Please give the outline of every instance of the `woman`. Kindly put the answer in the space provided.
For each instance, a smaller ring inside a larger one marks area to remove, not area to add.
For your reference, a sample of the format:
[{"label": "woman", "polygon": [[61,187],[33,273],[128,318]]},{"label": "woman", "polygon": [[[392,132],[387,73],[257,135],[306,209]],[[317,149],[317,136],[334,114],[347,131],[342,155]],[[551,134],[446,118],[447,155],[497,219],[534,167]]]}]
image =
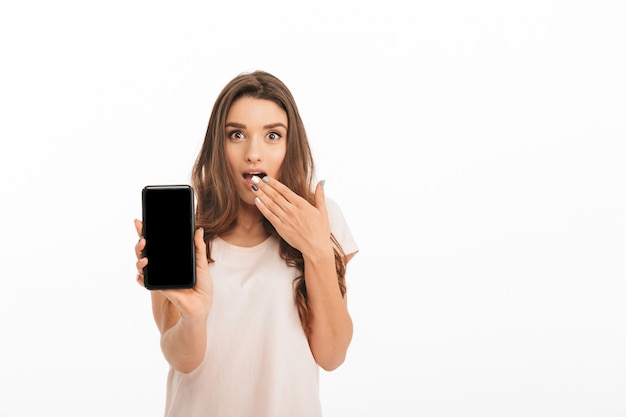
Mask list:
[{"label": "woman", "polygon": [[[318,183],[313,191],[314,163],[303,124],[291,93],[279,79],[265,72],[258,71],[238,76],[225,86],[215,102],[202,148],[193,169],[193,186],[197,196],[196,233],[197,284],[191,289],[151,291],[153,314],[161,335],[161,348],[170,368],[167,384],[166,416],[269,416],[274,417],[321,416],[318,382],[319,367],[331,371],[344,361],[352,335],[352,321],[346,306],[345,265],[358,250],[340,210],[334,202],[324,197],[323,182]],[[141,222],[136,219],[135,224],[140,239],[136,246],[138,281],[143,286],[142,271],[149,261],[140,255],[147,242],[141,235]]]}]

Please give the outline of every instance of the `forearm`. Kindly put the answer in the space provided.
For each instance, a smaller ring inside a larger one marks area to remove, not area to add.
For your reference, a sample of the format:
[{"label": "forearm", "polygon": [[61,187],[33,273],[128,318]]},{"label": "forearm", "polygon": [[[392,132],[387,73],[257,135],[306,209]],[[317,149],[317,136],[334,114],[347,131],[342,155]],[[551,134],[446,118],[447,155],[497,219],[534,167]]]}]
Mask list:
[{"label": "forearm", "polygon": [[327,248],[310,252],[304,256],[307,294],[312,317],[310,331],[308,336],[311,349],[317,363],[323,368],[330,371],[342,364],[352,337],[353,329],[352,321],[347,308],[347,302],[341,294],[336,272],[334,254],[331,245]]},{"label": "forearm", "polygon": [[162,333],[161,338],[161,348],[165,358],[172,367],[177,370],[184,373],[189,373],[198,367],[204,358],[206,347],[206,318],[187,318],[181,317],[174,325]]},{"label": "forearm", "polygon": [[208,314],[206,311],[200,311],[193,315],[182,315],[180,309],[173,304],[159,292],[155,290],[152,294],[153,312],[155,320],[161,334],[161,348],[167,362],[176,370],[187,373],[193,371],[204,359],[206,344],[206,322]]}]

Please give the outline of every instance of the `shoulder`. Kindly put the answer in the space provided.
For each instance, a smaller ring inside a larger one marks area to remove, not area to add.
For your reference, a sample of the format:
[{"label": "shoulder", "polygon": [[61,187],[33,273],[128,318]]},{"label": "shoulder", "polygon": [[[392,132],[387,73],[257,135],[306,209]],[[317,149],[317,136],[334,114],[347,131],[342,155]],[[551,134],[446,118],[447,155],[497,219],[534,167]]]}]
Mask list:
[{"label": "shoulder", "polygon": [[332,231],[333,230],[338,227],[347,227],[347,222],[345,218],[344,214],[339,204],[333,199],[329,197],[325,197],[325,202],[329,220]]},{"label": "shoulder", "polygon": [[329,218],[338,217],[343,217],[343,214],[339,205],[335,200],[331,198],[326,196],[325,199],[326,208],[328,212],[329,216]]},{"label": "shoulder", "polygon": [[352,254],[358,251],[358,247],[349,227],[348,223],[338,203],[333,199],[327,196],[325,196],[325,202],[331,231],[342,247],[346,255]]}]

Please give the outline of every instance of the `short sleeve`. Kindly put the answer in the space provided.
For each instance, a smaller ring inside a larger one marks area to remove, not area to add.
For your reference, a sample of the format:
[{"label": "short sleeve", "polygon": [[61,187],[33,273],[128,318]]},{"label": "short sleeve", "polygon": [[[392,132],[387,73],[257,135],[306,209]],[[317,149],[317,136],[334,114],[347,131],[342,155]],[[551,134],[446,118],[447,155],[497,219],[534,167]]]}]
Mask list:
[{"label": "short sleeve", "polygon": [[346,256],[358,252],[358,246],[349,228],[342,211],[337,203],[330,198],[326,197],[325,200],[328,213],[331,231],[341,246]]}]

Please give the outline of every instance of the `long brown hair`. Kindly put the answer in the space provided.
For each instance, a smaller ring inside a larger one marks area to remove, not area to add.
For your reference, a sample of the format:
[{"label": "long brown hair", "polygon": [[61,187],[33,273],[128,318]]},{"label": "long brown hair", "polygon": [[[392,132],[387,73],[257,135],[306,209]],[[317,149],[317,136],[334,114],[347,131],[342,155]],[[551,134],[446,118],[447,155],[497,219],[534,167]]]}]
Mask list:
[{"label": "long brown hair", "polygon": [[[281,167],[279,180],[297,194],[314,204],[313,182],[314,178],[314,163],[304,126],[292,94],[283,82],[264,70],[241,74],[229,82],[217,97],[209,120],[204,142],[192,171],[192,183],[197,196],[196,225],[204,228],[207,247],[207,258],[211,263],[210,243],[215,237],[229,230],[235,225],[240,201],[227,161],[225,151],[226,134],[225,129],[227,115],[233,103],[239,98],[248,97],[273,101],[286,112],[288,120],[286,154]],[[276,234],[280,239],[280,255],[289,265],[297,268],[301,274],[294,281],[295,301],[303,328],[309,333],[311,320],[311,314],[307,297],[304,272],[304,261],[301,253],[278,235],[270,222],[264,219],[264,226],[268,234]],[[346,296],[344,253],[335,238],[331,235],[335,253],[335,263],[341,295]]]}]

